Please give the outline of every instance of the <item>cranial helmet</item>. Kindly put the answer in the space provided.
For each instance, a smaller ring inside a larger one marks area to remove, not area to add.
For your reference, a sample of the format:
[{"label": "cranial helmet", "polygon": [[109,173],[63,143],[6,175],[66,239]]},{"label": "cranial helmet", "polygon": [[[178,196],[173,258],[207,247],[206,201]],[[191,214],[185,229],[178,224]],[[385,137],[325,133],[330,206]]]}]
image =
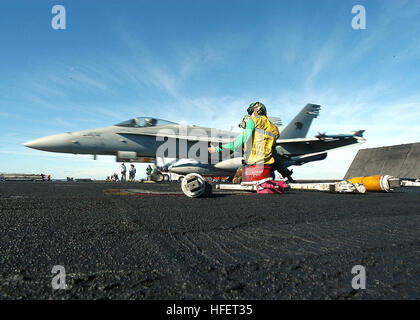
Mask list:
[{"label": "cranial helmet", "polygon": [[265,105],[260,102],[255,102],[250,104],[248,109],[247,110],[248,114],[251,115],[255,112],[253,111],[256,110],[258,115],[264,115],[266,116],[267,114]]}]

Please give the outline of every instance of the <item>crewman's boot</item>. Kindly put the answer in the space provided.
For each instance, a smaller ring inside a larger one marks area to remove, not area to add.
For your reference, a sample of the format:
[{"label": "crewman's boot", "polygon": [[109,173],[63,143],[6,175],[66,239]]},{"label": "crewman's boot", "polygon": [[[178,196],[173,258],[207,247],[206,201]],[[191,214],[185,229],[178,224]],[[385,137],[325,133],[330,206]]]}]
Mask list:
[{"label": "crewman's boot", "polygon": [[292,178],[293,170],[290,170],[286,168],[284,169],[279,173],[284,177],[282,178],[287,178],[288,180],[288,182],[292,183],[296,183],[296,181]]},{"label": "crewman's boot", "polygon": [[236,172],[234,177],[232,181],[233,184],[241,184],[242,180],[242,167],[240,167]]}]

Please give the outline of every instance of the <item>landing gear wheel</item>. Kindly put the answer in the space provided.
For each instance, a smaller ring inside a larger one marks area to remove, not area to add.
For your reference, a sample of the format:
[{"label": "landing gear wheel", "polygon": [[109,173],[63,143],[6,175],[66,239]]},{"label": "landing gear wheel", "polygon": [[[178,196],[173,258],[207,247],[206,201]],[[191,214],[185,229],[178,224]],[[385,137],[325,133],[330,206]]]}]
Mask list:
[{"label": "landing gear wheel", "polygon": [[194,173],[190,173],[184,177],[181,183],[181,188],[184,194],[188,196],[188,197],[195,198],[203,196],[207,196],[211,195],[212,191],[212,187],[203,177],[198,174]]},{"label": "landing gear wheel", "polygon": [[162,182],[164,179],[164,175],[163,175],[159,173],[155,174],[152,174],[151,179],[156,182]]}]

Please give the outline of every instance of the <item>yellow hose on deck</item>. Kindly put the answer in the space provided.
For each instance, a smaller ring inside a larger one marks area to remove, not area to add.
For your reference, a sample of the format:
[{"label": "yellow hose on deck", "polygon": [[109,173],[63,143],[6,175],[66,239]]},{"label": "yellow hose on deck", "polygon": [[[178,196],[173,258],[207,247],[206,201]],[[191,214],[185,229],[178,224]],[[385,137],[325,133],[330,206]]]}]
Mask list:
[{"label": "yellow hose on deck", "polygon": [[384,176],[376,175],[378,176],[357,177],[347,180],[354,184],[359,183],[363,183],[367,191],[382,191],[389,192],[391,189],[389,185],[389,178],[393,178],[390,176]]}]

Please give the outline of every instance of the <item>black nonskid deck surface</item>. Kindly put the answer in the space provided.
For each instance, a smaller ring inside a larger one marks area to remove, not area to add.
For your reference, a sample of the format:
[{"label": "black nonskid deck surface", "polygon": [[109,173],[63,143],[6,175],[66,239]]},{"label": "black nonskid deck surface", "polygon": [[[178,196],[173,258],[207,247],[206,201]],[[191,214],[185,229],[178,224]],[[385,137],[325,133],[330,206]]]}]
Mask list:
[{"label": "black nonskid deck surface", "polygon": [[[361,195],[290,191],[282,195],[230,194],[216,194],[212,197],[191,199],[179,193],[181,185],[173,183],[160,184],[36,182],[0,182],[0,299],[7,299],[287,299],[420,299],[420,193],[416,191],[391,193],[370,193]],[[366,290],[353,290],[351,268],[356,265],[366,266]],[[51,272],[54,264],[65,267],[67,290],[53,290],[51,283],[54,276]],[[165,193],[131,194],[114,190],[139,189]]]}]

